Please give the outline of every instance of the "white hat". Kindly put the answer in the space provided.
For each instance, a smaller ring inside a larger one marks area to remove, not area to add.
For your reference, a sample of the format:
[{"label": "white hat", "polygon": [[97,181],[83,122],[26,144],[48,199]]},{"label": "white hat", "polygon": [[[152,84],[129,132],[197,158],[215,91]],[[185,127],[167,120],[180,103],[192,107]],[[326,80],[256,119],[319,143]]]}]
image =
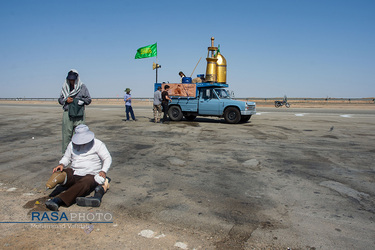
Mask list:
[{"label": "white hat", "polygon": [[81,145],[86,144],[90,142],[94,139],[94,134],[93,132],[89,130],[88,126],[87,126],[83,124],[79,124],[75,129],[75,133],[72,138],[72,142],[77,145]]}]

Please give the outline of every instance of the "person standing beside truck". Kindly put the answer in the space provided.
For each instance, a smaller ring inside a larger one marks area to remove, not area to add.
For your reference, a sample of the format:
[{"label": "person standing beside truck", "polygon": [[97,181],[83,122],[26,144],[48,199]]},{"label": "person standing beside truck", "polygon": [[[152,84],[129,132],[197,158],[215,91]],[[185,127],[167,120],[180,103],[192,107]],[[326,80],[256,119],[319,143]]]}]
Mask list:
[{"label": "person standing beside truck", "polygon": [[154,93],[153,110],[154,118],[154,122],[157,123],[160,121],[162,110],[161,106],[162,100],[161,91],[162,87],[161,89],[160,85]]},{"label": "person standing beside truck", "polygon": [[58,100],[59,104],[61,104],[64,111],[62,121],[62,153],[64,153],[67,147],[71,140],[73,134],[74,128],[80,124],[84,124],[85,122],[84,106],[91,104],[91,98],[89,92],[87,88],[80,80],[77,70],[71,69],[68,74],[62,88],[61,94]]},{"label": "person standing beside truck", "polygon": [[162,95],[162,105],[164,114],[163,117],[163,123],[167,121],[167,117],[169,106],[169,101],[172,101],[169,95],[168,91],[170,87],[169,85],[165,85],[164,88],[164,90],[161,95]]}]

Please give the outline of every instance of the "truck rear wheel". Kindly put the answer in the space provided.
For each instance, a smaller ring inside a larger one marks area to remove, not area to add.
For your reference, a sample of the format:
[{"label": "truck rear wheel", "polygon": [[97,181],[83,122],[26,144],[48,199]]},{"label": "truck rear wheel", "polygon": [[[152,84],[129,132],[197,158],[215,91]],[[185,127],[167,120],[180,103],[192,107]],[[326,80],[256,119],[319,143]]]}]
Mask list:
[{"label": "truck rear wheel", "polygon": [[224,117],[225,121],[231,124],[235,124],[239,122],[241,118],[241,116],[240,112],[237,108],[233,107],[230,107],[226,109],[224,113]]},{"label": "truck rear wheel", "polygon": [[180,121],[182,119],[183,115],[183,114],[179,106],[170,106],[168,110],[168,114],[169,118],[173,121]]},{"label": "truck rear wheel", "polygon": [[195,115],[185,115],[185,119],[189,121],[193,121],[196,117]]}]

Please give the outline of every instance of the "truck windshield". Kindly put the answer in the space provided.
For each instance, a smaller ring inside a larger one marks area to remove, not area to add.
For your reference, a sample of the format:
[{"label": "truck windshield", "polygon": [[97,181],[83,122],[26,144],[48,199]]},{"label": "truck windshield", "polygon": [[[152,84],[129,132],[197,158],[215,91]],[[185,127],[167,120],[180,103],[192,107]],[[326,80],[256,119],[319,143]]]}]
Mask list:
[{"label": "truck windshield", "polygon": [[230,97],[226,90],[224,89],[215,89],[215,91],[217,95],[220,99],[230,99]]}]

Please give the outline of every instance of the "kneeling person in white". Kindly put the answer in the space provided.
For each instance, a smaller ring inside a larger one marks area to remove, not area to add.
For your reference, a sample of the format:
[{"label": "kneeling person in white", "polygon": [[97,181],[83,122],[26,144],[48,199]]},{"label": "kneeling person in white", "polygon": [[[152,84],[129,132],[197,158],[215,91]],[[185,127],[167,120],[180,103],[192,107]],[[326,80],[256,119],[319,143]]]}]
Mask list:
[{"label": "kneeling person in white", "polygon": [[[69,144],[64,155],[60,161],[58,166],[53,169],[53,173],[60,171],[65,177],[61,184],[64,187],[68,189],[51,200],[46,202],[46,205],[50,210],[57,211],[60,205],[71,206],[76,200],[78,205],[89,206],[99,206],[103,195],[108,187],[107,173],[112,163],[112,158],[104,143],[94,137],[94,133],[85,125],[82,124],[77,126],[71,142]],[[95,193],[94,197],[84,198],[94,190],[95,188]],[[71,162],[71,167],[63,169],[70,164]]]}]

